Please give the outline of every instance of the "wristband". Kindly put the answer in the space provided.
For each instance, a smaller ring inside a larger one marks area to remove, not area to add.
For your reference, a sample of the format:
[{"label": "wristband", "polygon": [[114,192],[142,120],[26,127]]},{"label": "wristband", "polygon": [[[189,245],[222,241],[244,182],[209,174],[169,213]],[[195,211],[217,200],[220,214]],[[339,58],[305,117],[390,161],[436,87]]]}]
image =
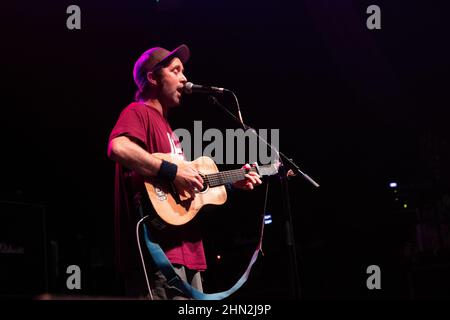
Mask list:
[{"label": "wristband", "polygon": [[167,180],[171,182],[175,179],[177,172],[178,167],[176,164],[169,162],[163,159],[159,170],[157,176],[159,178]]}]

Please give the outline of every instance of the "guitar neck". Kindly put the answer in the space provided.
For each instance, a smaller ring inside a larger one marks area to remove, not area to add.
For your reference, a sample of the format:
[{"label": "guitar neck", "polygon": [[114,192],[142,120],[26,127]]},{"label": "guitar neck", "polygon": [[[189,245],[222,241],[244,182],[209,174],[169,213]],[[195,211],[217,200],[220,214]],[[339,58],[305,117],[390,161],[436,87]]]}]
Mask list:
[{"label": "guitar neck", "polygon": [[[224,171],[212,174],[209,174],[205,175],[204,179],[207,184],[211,187],[214,187],[236,182],[245,179],[245,176],[246,172],[242,169],[236,169],[234,170]],[[256,170],[251,170],[254,171]]]},{"label": "guitar neck", "polygon": [[277,169],[275,169],[274,165],[269,165],[267,166],[250,167],[252,169],[237,169],[225,171],[220,172],[212,174],[208,174],[204,176],[205,181],[210,187],[214,187],[236,182],[245,179],[245,174],[249,172],[257,172],[260,176],[271,175],[276,173]]}]

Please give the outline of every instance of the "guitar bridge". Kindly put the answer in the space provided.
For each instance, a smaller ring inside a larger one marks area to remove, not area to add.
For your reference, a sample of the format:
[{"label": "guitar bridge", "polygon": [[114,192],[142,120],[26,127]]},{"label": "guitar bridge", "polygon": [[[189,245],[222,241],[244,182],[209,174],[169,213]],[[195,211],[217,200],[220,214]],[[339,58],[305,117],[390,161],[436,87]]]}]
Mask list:
[{"label": "guitar bridge", "polygon": [[180,204],[182,200],[181,201],[180,195],[176,189],[175,185],[172,183],[170,183],[169,186],[170,192],[172,195],[174,199],[177,204]]}]

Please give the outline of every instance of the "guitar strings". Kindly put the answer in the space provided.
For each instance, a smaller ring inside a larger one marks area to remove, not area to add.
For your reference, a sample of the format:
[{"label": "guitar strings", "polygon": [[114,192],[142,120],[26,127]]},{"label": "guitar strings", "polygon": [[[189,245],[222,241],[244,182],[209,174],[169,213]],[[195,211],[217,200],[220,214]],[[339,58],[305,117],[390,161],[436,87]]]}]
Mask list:
[{"label": "guitar strings", "polygon": [[[233,170],[221,172],[210,174],[204,175],[205,177],[205,181],[212,187],[222,185],[228,183],[237,181],[241,180],[245,178],[245,170],[243,169],[236,169],[234,170]],[[248,171],[256,171],[256,168],[252,168]]]},{"label": "guitar strings", "polygon": [[[232,170],[208,174],[203,174],[204,179],[207,184],[211,187],[219,186],[224,184],[241,180],[245,178],[246,169],[236,169]],[[266,166],[260,166],[259,169],[261,175],[270,175],[271,169],[273,169],[271,165],[266,168]],[[248,170],[256,173],[257,170],[254,166]]]}]

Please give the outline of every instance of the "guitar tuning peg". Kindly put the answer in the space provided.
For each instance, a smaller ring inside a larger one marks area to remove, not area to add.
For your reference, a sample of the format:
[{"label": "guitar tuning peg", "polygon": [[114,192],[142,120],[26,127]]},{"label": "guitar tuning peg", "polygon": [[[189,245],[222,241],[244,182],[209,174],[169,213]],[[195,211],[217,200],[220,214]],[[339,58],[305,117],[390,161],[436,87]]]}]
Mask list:
[{"label": "guitar tuning peg", "polygon": [[277,169],[279,169],[282,164],[279,160],[276,160],[274,164]]}]

